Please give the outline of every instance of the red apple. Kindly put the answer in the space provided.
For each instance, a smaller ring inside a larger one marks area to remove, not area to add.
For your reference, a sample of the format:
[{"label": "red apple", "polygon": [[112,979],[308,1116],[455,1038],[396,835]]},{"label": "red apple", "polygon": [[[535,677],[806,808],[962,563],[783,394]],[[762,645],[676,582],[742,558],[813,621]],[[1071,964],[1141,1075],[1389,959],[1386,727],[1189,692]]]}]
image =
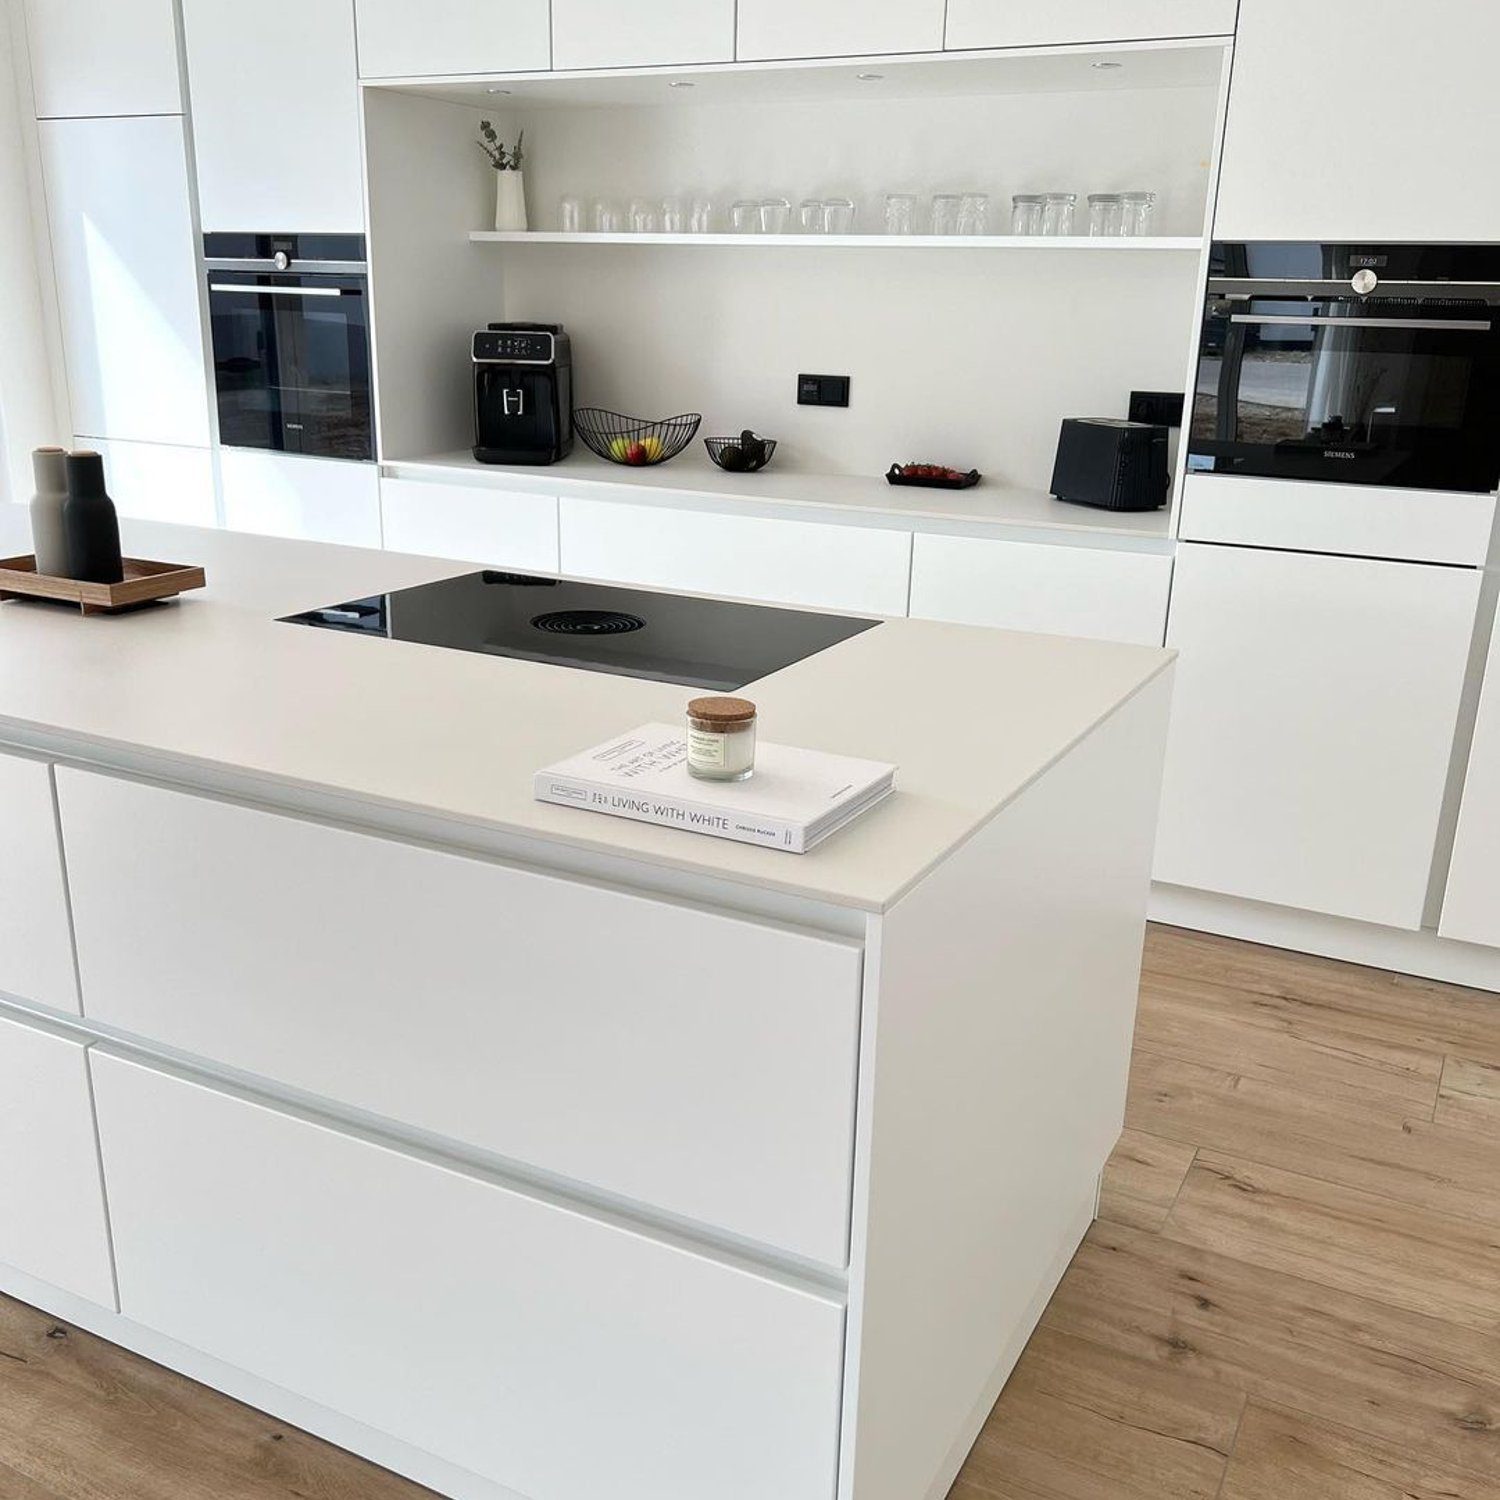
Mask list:
[{"label": "red apple", "polygon": [[640,441],[633,441],[626,450],[626,463],[633,465],[646,465],[649,456],[645,444]]}]

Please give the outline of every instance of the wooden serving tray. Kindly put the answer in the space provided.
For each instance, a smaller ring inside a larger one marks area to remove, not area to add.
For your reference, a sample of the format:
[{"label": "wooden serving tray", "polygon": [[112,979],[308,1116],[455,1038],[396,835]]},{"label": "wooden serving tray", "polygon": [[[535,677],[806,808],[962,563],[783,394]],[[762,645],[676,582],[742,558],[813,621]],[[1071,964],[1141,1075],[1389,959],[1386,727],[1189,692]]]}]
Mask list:
[{"label": "wooden serving tray", "polygon": [[205,586],[205,573],[201,567],[137,559],[124,559],[124,580],[113,584],[94,583],[37,574],[34,555],[0,559],[0,601],[29,598],[76,604],[85,615],[116,612],[131,609]]}]

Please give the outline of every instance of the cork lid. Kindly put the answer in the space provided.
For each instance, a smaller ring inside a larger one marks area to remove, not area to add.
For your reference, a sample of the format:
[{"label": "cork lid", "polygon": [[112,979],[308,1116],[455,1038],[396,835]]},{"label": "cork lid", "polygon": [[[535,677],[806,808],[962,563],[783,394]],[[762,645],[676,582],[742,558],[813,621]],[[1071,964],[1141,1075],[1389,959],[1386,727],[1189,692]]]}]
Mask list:
[{"label": "cork lid", "polygon": [[724,724],[738,724],[754,719],[757,711],[754,703],[744,698],[727,696],[707,696],[693,699],[688,705],[688,715],[709,723]]}]

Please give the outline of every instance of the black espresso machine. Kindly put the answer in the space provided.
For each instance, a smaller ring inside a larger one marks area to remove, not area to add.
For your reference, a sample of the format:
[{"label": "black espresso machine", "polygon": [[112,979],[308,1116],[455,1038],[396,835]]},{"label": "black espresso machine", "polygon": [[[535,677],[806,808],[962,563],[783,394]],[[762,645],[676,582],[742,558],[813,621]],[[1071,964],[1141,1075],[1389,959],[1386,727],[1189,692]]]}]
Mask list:
[{"label": "black espresso machine", "polygon": [[472,336],[475,427],[474,458],[484,464],[549,465],[567,456],[573,444],[571,354],[570,340],[561,325],[534,323],[492,323]]}]

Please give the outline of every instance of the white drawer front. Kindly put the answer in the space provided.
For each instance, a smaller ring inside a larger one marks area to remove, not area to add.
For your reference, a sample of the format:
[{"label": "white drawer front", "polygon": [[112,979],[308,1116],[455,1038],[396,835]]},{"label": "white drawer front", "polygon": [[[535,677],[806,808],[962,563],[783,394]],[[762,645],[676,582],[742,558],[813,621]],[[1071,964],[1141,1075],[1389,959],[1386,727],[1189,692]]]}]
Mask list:
[{"label": "white drawer front", "polygon": [[563,497],[560,503],[562,569],[567,575],[783,603],[893,615],[905,614],[911,541],[906,533],[859,527],[711,513]]},{"label": "white drawer front", "polygon": [[1171,556],[1101,549],[919,534],[914,539],[910,614],[914,617],[1159,646],[1164,639],[1172,566]]},{"label": "white drawer front", "polygon": [[92,1106],[85,1067],[85,1047],[82,1043],[0,1018],[0,1261],[39,1279],[112,1309],[115,1304]]},{"label": "white drawer front", "polygon": [[537,1500],[832,1500],[837,1446],[843,1318],[840,1305],[451,1171],[97,1051],[93,1061],[124,1314],[165,1334]]},{"label": "white drawer front", "polygon": [[530,1164],[717,1227],[840,1266],[846,1257],[861,956],[856,946],[83,772],[58,772],[87,1015],[145,1037]]},{"label": "white drawer front", "polygon": [[79,1007],[50,769],[47,763],[0,753],[0,826],[4,831],[3,855],[0,859],[0,992],[76,1014]]},{"label": "white drawer front", "polygon": [[381,481],[384,545],[388,551],[467,560],[495,567],[553,573],[559,571],[557,501],[554,496],[475,486],[386,478]]},{"label": "white drawer front", "polygon": [[307,457],[225,446],[219,451],[225,526],[229,530],[372,548],[381,547],[379,479],[375,464]]}]

